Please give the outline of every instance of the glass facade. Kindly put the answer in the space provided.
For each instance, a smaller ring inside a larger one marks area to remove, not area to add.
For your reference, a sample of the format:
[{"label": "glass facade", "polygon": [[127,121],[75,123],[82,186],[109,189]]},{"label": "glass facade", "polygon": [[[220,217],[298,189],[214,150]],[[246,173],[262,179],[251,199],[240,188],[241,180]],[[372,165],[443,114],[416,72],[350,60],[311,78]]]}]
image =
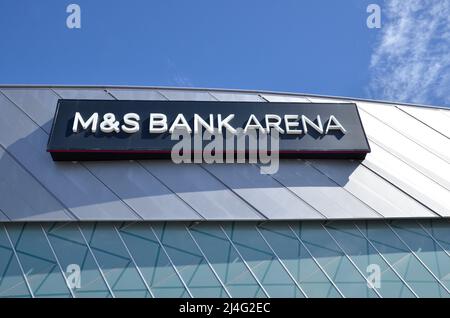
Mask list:
[{"label": "glass facade", "polygon": [[450,297],[450,224],[446,219],[433,220],[357,221],[249,222],[138,222],[0,223],[0,297],[262,297]]}]

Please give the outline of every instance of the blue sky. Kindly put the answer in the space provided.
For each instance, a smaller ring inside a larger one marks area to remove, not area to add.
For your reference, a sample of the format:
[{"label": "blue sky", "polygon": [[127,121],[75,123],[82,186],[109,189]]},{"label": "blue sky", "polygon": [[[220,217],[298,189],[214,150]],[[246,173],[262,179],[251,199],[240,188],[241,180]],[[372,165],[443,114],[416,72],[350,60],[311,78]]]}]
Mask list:
[{"label": "blue sky", "polygon": [[[394,100],[450,106],[450,1],[430,0],[344,0],[279,0],[217,1],[132,0],[126,1],[48,0],[44,1],[2,0],[0,4],[0,73],[0,84],[95,84],[210,87],[271,90]],[[66,25],[66,8],[71,2],[81,6],[81,29],[68,29]],[[382,28],[370,30],[365,23],[368,16],[366,8],[372,2],[381,6]]]}]

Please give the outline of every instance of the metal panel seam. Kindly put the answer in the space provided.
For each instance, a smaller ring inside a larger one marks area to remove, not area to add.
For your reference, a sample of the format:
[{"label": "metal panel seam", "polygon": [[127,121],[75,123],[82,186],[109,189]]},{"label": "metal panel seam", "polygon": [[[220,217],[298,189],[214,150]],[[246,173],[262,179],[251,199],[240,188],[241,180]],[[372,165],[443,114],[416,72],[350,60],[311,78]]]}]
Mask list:
[{"label": "metal panel seam", "polygon": [[49,190],[45,185],[41,183],[42,182],[24,166],[21,162],[2,145],[0,143],[0,148],[2,148],[19,166],[37,182],[44,190],[60,204],[63,209],[64,213],[68,215],[71,219],[76,220],[81,220],[71,211],[70,211],[62,201],[54,195],[54,193]]},{"label": "metal panel seam", "polygon": [[450,139],[450,138],[438,130],[428,124],[419,118],[414,115],[411,114],[395,105],[395,109],[396,108],[403,112],[409,116],[420,122],[431,129],[440,134],[448,139]]},{"label": "metal panel seam", "polygon": [[184,224],[183,226],[193,241],[197,248],[200,252],[207,263],[209,268],[210,268],[214,275],[221,285],[222,287],[225,291],[229,298],[233,298],[225,285],[222,281],[204,252],[203,251],[202,249],[195,239],[191,232],[190,232],[188,227]]},{"label": "metal panel seam", "polygon": [[31,286],[28,281],[28,279],[21,263],[14,245],[10,237],[7,229],[5,225],[3,223],[3,226],[6,236],[17,261],[23,277],[31,297],[34,298],[35,298],[35,296],[32,290]]},{"label": "metal panel seam", "polygon": [[364,238],[379,255],[385,262],[388,266],[398,277],[412,293],[416,298],[420,298],[419,297],[416,293],[409,285],[401,276],[382,254],[370,240],[357,225],[358,224],[354,223],[355,228],[357,229]]},{"label": "metal panel seam", "polygon": [[244,264],[249,271],[252,276],[255,280],[266,296],[268,298],[270,298],[270,296],[256,275],[248,264],[246,260],[244,259],[242,255],[228,235],[221,224],[218,225],[225,236]]},{"label": "metal panel seam", "polygon": [[423,226],[420,221],[415,221],[422,229],[443,251],[450,257],[450,252],[442,246],[439,242],[439,240],[434,237],[435,236]]},{"label": "metal panel seam", "polygon": [[395,230],[389,223],[390,222],[384,222],[395,235],[407,248],[422,265],[433,277],[447,292],[450,296],[450,291],[433,272],[421,259],[411,248]]},{"label": "metal panel seam", "polygon": [[378,117],[373,115],[370,113],[366,111],[361,107],[358,106],[358,110],[359,109],[367,114],[368,114],[381,122],[404,137],[408,139],[412,142],[423,148],[429,152],[434,154],[436,156],[449,163],[448,159],[442,157],[442,156],[431,149],[428,148],[420,142],[413,139],[400,131],[394,127],[393,127]]},{"label": "metal panel seam", "polygon": [[120,233],[115,224],[112,225],[121,242],[126,250],[130,258],[138,273],[146,288],[150,294],[152,298],[155,298],[155,296],[150,287],[147,283],[144,277],[135,260],[132,254],[129,250],[128,247],[122,237]]},{"label": "metal panel seam", "polygon": [[49,239],[47,234],[44,229],[42,225],[42,223],[40,223],[39,226],[49,246],[57,264],[61,274],[68,289],[73,299],[74,297],[75,299],[75,295],[72,289],[69,284],[57,255]]},{"label": "metal panel seam", "polygon": [[337,182],[326,174],[324,173],[314,165],[314,163],[308,160],[304,160],[306,164],[310,165],[311,167],[321,174],[327,178],[333,183],[335,184],[342,189],[351,196],[373,211],[377,214],[382,218],[385,218],[385,216],[383,215],[374,208],[362,200],[357,196],[353,193],[348,190],[343,186],[342,186]]},{"label": "metal panel seam", "polygon": [[[334,242],[345,256],[355,268],[358,272],[363,278],[366,282],[368,284],[370,284],[369,280],[364,275],[359,268],[350,257],[344,250],[341,246],[340,244],[332,235],[324,225],[325,224],[321,223],[321,227],[325,230]],[[383,298],[379,292],[374,287],[374,291],[378,296],[379,298]]]},{"label": "metal panel seam", "polygon": [[[182,198],[167,185],[160,179],[148,170],[145,166],[140,160],[136,160],[135,162],[139,165],[151,176],[172,193],[180,200],[190,208],[191,208],[193,212],[194,212],[203,219],[206,220],[206,218],[187,202]],[[162,93],[156,90],[156,92],[168,100]],[[111,93],[109,94],[116,100],[120,100],[115,96]]]},{"label": "metal panel seam", "polygon": [[77,227],[92,257],[96,265],[97,266],[101,276],[105,283],[112,297],[115,298],[115,296],[110,286],[102,269],[99,264],[97,259],[90,246],[83,232],[77,223]]},{"label": "metal panel seam", "polygon": [[447,187],[439,183],[439,182],[423,172],[414,166],[413,166],[404,159],[396,154],[385,148],[380,142],[372,140],[370,137],[371,141],[372,142],[385,151],[391,155],[395,157],[409,167],[414,170],[428,179],[432,182],[441,187],[450,191]]},{"label": "metal panel seam", "polygon": [[313,255],[309,249],[306,245],[293,229],[289,223],[288,226],[289,228],[293,234],[310,256],[311,258],[318,267],[327,278],[340,295],[342,298],[346,298],[346,297],[341,291],[333,280],[324,269]]},{"label": "metal panel seam", "polygon": [[297,281],[292,275],[284,263],[272,247],[263,235],[259,229],[255,224],[255,228],[258,233],[264,241],[265,243],[269,248],[273,254],[277,259],[277,260],[283,268],[290,278],[294,283],[296,286],[306,298],[310,298],[309,297]]},{"label": "metal panel seam", "polygon": [[227,189],[232,193],[235,195],[244,202],[250,207],[258,214],[262,216],[264,220],[269,220],[270,218],[266,216],[249,202],[235,191],[235,190],[231,188],[226,184],[219,178],[210,171],[201,165],[198,166],[201,168],[209,174],[220,183]]},{"label": "metal panel seam", "polygon": [[171,264],[171,265],[178,276],[187,292],[191,298],[194,298],[192,294],[184,280],[177,268],[173,262],[170,256],[162,243],[157,235],[157,234],[151,225],[150,223],[149,226],[149,227],[156,239],[161,248]]},{"label": "metal panel seam", "polygon": [[[409,193],[404,190],[389,180],[385,177],[375,171],[362,162],[361,164],[373,173],[377,175],[384,180],[400,191],[423,206],[436,215],[436,217],[445,217],[445,216],[438,213],[429,207],[424,203],[420,201],[413,196]],[[432,217],[430,216],[423,216],[426,217]]]}]

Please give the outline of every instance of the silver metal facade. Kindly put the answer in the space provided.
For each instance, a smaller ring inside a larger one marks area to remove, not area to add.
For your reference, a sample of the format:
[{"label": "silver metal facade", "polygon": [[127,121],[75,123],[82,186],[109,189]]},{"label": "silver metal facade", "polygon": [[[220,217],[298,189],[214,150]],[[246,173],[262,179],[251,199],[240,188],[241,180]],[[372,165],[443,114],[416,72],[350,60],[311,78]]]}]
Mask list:
[{"label": "silver metal facade", "polygon": [[63,98],[108,99],[204,100],[285,102],[328,102],[353,100],[290,94],[286,95],[266,92],[254,92],[160,88],[80,87],[0,87],[0,221],[159,221],[182,220],[191,221],[214,220],[313,220],[419,218],[450,217],[450,110],[355,100],[372,150],[364,161],[342,160],[282,160],[279,172],[274,175],[261,175],[257,166],[248,164],[220,165],[196,164],[175,165],[169,161],[82,162],[53,162],[45,150],[57,100]]}]

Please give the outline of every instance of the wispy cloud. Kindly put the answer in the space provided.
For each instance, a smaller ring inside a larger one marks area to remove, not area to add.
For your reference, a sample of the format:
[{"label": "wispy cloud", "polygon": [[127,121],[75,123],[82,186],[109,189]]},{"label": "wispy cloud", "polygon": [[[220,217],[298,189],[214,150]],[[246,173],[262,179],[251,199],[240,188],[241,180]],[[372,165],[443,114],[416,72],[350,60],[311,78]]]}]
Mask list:
[{"label": "wispy cloud", "polygon": [[372,80],[369,86],[369,93],[373,98],[433,104],[450,104],[450,1],[446,0],[386,0],[382,8],[382,22],[381,35],[372,54],[370,68]]}]

